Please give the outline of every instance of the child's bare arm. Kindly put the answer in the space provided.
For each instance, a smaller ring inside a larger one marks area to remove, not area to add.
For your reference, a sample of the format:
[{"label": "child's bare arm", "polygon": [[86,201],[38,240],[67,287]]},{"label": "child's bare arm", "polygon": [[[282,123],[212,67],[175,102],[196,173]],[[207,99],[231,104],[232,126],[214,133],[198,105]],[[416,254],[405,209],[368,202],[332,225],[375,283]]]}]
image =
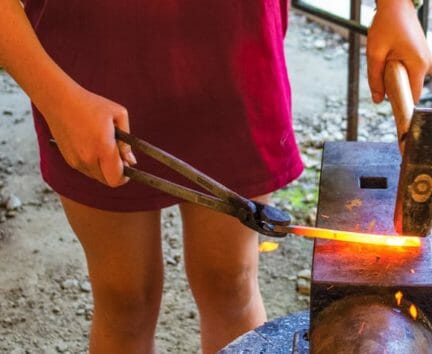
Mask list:
[{"label": "child's bare arm", "polygon": [[432,58],[422,29],[417,17],[417,13],[411,0],[377,0],[377,12],[369,31],[367,48],[368,66],[368,77],[372,95],[373,101],[377,103],[381,102],[385,95],[385,89],[383,79],[384,70],[386,62],[392,60],[402,61],[408,72],[413,97],[416,102],[419,100],[425,76],[431,68]]},{"label": "child's bare arm", "polygon": [[1,0],[0,23],[0,63],[11,75],[26,92],[44,116],[64,158],[71,166],[87,175],[111,186],[117,186],[127,181],[123,175],[123,163],[122,158],[132,164],[134,158],[130,154],[130,147],[122,145],[120,153],[114,138],[114,126],[127,131],[129,130],[128,114],[125,108],[118,104],[88,91],[83,88],[67,75],[49,56],[39,42],[18,0]]}]

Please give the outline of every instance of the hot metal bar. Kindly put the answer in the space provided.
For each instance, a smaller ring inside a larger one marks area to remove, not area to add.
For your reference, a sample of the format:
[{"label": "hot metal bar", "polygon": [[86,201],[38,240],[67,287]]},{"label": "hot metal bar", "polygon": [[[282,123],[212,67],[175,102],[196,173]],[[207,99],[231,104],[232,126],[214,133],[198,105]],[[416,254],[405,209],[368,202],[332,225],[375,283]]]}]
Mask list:
[{"label": "hot metal bar", "polygon": [[378,245],[396,247],[421,247],[421,241],[419,237],[403,236],[391,236],[345,231],[294,225],[288,226],[275,226],[274,230],[278,232],[285,232],[291,234],[299,235],[310,238],[317,238],[338,241],[359,243],[371,245]]}]

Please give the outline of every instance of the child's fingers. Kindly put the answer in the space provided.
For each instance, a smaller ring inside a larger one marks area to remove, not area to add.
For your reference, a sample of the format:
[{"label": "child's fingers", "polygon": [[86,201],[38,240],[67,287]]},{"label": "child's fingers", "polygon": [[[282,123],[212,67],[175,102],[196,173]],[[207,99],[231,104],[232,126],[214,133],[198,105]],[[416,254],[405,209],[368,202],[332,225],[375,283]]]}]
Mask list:
[{"label": "child's fingers", "polygon": [[370,87],[373,103],[379,103],[383,100],[385,96],[384,75],[385,61],[385,57],[381,57],[376,55],[368,55],[367,59],[368,71],[368,82]]},{"label": "child's fingers", "polygon": [[[114,123],[117,128],[121,130],[130,133],[129,123],[129,119],[127,110],[123,107],[119,106],[118,110],[114,117]],[[133,153],[131,147],[127,144],[123,142],[119,141],[118,144],[118,148],[120,152],[121,158],[126,161],[131,165],[135,165],[137,162],[136,158]]]},{"label": "child's fingers", "polygon": [[121,185],[127,182],[128,178],[124,176],[123,169],[124,171],[124,164],[117,146],[114,139],[112,139],[112,142],[108,143],[106,147],[104,148],[99,161],[100,170],[106,182],[106,184],[112,187],[116,187]]}]

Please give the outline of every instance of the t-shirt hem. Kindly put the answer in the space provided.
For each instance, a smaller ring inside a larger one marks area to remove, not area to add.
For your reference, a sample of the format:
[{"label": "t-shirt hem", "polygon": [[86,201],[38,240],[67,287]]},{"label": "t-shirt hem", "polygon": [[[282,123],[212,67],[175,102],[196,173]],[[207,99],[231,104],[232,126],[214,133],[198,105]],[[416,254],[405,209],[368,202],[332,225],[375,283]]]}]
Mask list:
[{"label": "t-shirt hem", "polygon": [[[84,205],[97,209],[116,212],[138,212],[155,210],[166,208],[185,201],[162,192],[151,197],[143,198],[113,197],[104,197],[88,193],[81,193],[75,189],[64,185],[60,181],[55,181],[43,175],[44,180],[55,192],[64,197]],[[250,184],[240,184],[231,188],[235,192],[247,198],[251,198],[266,194],[271,193],[285,186],[300,176],[304,168],[300,159],[290,169],[290,170],[282,174],[274,176],[271,179]]]}]

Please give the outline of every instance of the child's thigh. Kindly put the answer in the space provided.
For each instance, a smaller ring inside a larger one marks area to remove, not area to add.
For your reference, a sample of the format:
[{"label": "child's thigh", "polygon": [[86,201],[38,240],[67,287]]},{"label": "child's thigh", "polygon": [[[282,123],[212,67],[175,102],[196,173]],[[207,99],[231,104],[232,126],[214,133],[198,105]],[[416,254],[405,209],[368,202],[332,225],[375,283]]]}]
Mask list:
[{"label": "child's thigh", "polygon": [[147,288],[151,288],[162,282],[162,258],[160,228],[160,210],[145,212],[112,212],[92,208],[62,197],[61,200],[67,217],[71,226],[82,245],[86,256],[93,288],[97,292],[121,291],[126,294],[141,293]]}]

